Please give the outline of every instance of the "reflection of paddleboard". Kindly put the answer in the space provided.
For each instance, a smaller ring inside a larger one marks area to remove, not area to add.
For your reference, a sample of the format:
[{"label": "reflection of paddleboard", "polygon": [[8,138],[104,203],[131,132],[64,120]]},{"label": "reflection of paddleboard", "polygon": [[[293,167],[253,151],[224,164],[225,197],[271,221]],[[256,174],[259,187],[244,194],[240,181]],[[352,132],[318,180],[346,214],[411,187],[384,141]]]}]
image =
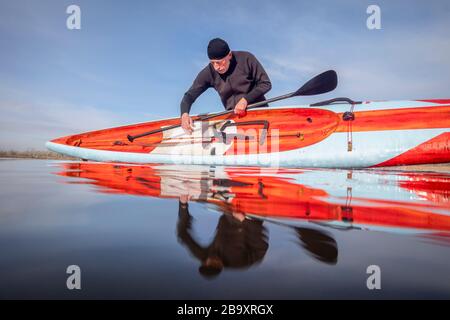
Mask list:
[{"label": "reflection of paddleboard", "polygon": [[[299,181],[329,181],[334,178],[331,170],[327,171],[288,169],[273,169],[238,167],[187,167],[166,165],[162,166],[130,166],[96,163],[63,163],[63,170],[59,174],[64,176],[85,178],[90,180],[82,182],[98,186],[103,193],[129,194],[176,199],[187,195],[191,201],[207,202],[217,209],[232,213],[241,213],[257,217],[316,222],[338,227],[422,233],[442,231],[450,232],[450,203],[441,198],[433,196],[433,189],[427,187],[427,173],[415,173],[408,176],[399,175],[399,180],[395,185],[389,184],[381,185],[390,199],[369,198],[357,192],[352,195],[350,181],[340,187],[333,186],[338,189],[344,189],[346,196],[342,197],[340,191],[318,187],[311,187]],[[402,196],[397,196],[393,193],[403,193],[407,195],[417,188],[416,179],[420,179],[420,198],[427,192],[429,201],[402,201]],[[442,175],[439,180],[442,187],[450,188],[450,175]],[[431,185],[435,184],[437,177],[431,174]],[[333,174],[346,176],[346,172],[338,171]],[[385,177],[384,173],[378,177],[384,182]],[[364,184],[359,184],[360,189],[364,189]],[[363,173],[359,179],[365,179]],[[370,173],[376,177],[377,173]]]},{"label": "reflection of paddleboard", "polygon": [[[51,150],[68,155],[89,160],[140,163],[172,163],[246,165],[268,165],[318,167],[366,167],[392,165],[450,162],[450,100],[368,102],[352,105],[345,103],[317,108],[306,106],[283,108],[263,108],[249,111],[246,117],[240,118],[232,114],[228,114],[202,122],[195,122],[195,129],[192,135],[186,135],[181,128],[172,129],[139,138],[130,143],[126,135],[134,135],[178,124],[180,119],[169,119],[95,131],[55,139],[47,143],[47,147]],[[348,112],[353,107],[354,110],[350,117]]]}]

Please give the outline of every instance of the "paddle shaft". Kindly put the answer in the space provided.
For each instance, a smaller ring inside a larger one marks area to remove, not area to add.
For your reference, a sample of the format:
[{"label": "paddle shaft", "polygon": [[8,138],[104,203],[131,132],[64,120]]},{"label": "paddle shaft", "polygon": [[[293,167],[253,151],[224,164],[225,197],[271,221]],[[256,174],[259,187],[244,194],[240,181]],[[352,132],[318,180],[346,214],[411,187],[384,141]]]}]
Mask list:
[{"label": "paddle shaft", "polygon": [[[247,106],[247,109],[251,109],[259,107],[267,104],[273,102],[289,98],[293,96],[294,96],[295,92],[291,93],[276,97],[266,100],[251,104]],[[232,113],[235,111],[233,110],[228,110],[221,112],[210,115],[207,115],[198,119],[194,120],[195,121],[201,121],[210,119],[219,116],[227,114]]]},{"label": "paddle shaft", "polygon": [[[276,97],[248,105],[247,109],[251,109],[259,107],[269,103],[289,98],[294,96],[295,92],[291,92],[291,93]],[[166,127],[146,132],[134,136],[128,135],[127,137],[130,142],[133,142],[133,140],[141,137],[157,133],[172,129],[177,128],[181,126],[181,124],[173,125]],[[229,114],[234,112],[234,110],[226,110],[222,112],[216,113],[210,115],[200,116],[196,119],[193,119],[193,121],[202,121],[224,115]]]}]

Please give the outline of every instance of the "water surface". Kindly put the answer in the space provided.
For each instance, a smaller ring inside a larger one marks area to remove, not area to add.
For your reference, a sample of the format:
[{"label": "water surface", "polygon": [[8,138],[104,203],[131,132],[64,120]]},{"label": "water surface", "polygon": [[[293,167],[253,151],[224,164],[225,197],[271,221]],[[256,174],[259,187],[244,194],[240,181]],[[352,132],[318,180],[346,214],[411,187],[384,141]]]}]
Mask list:
[{"label": "water surface", "polygon": [[[35,160],[0,160],[1,200],[0,223],[0,279],[1,283],[0,298],[65,298],[233,299],[380,298],[450,298],[450,173],[356,170],[282,169],[160,165],[144,166]],[[68,290],[66,267],[77,264],[81,270],[81,290]],[[369,290],[367,267],[377,265],[381,272],[381,290]]]}]

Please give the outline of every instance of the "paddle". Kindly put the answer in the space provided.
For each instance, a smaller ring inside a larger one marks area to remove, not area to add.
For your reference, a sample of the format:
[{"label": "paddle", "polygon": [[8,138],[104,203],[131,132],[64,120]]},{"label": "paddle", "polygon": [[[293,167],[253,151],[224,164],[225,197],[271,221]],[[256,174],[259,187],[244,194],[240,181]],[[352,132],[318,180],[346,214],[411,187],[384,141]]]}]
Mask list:
[{"label": "paddle", "polygon": [[[250,215],[253,219],[278,225],[289,228],[295,231],[300,241],[300,245],[314,258],[322,262],[333,265],[337,263],[338,255],[338,247],[335,239],[323,231],[306,227],[296,226],[280,220],[263,217],[256,215]],[[314,221],[308,220],[309,223]]]},{"label": "paddle", "polygon": [[[253,109],[269,103],[286,99],[297,96],[317,95],[329,92],[335,89],[337,85],[337,73],[333,70],[329,70],[318,75],[311,79],[300,88],[294,92],[259,102],[248,105],[246,109]],[[128,140],[131,142],[136,139],[142,137],[157,133],[176,128],[181,126],[181,124],[177,124],[159,129],[146,132],[133,136],[127,135]],[[233,113],[233,110],[227,110],[222,112],[201,116],[199,116],[192,121],[202,121],[223,115]]]},{"label": "paddle", "polygon": [[311,256],[320,261],[329,264],[334,265],[337,263],[338,253],[338,247],[335,239],[330,236],[322,231],[310,228],[300,227],[293,227],[297,233],[299,239],[303,248],[306,249]]}]

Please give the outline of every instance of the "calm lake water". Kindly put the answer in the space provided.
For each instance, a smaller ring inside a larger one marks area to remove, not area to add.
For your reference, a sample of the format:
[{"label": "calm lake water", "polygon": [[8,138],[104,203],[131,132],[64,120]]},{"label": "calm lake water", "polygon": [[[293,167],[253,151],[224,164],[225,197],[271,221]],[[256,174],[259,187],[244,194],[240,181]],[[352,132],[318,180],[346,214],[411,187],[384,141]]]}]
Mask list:
[{"label": "calm lake water", "polygon": [[[359,298],[368,299],[391,298],[450,298],[450,173],[352,170],[273,169],[162,165],[142,166],[33,160],[6,160],[0,160],[0,252],[0,298],[58,298],[69,299],[92,298],[197,299],[252,299]],[[68,290],[66,284],[69,275],[66,271],[69,265],[79,265],[81,290]],[[382,288],[369,290],[368,285]]]}]

